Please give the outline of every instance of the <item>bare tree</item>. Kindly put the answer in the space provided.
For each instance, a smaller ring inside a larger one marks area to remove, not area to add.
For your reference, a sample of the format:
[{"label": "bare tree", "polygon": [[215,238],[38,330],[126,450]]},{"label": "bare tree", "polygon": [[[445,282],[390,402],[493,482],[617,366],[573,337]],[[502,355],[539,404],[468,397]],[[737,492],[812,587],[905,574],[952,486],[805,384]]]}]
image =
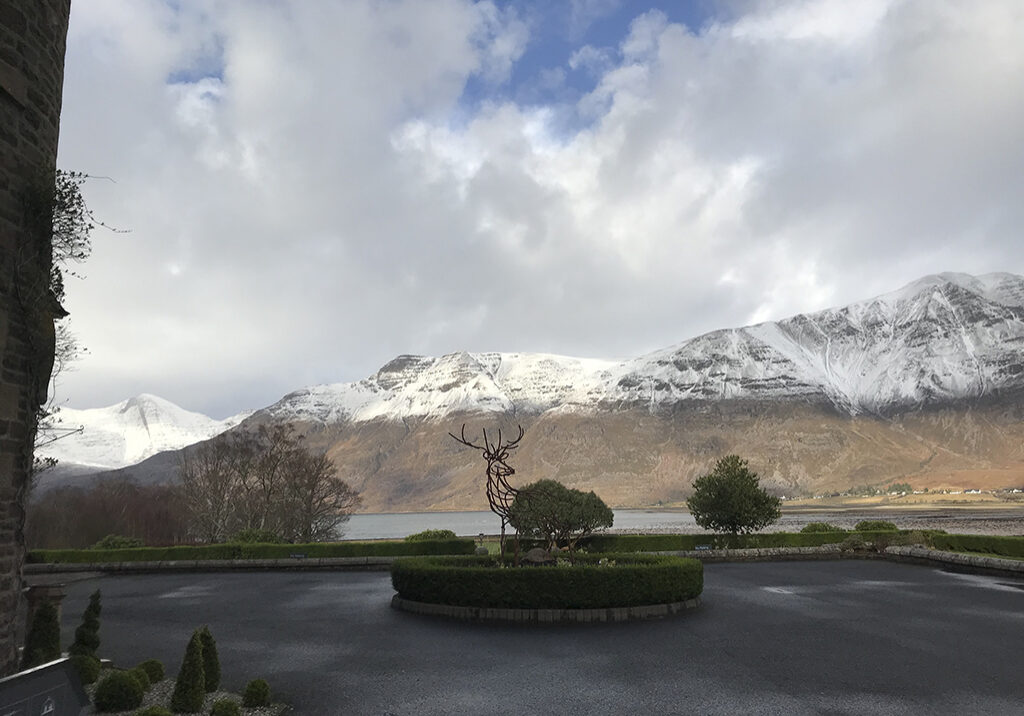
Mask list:
[{"label": "bare tree", "polygon": [[289,425],[259,428],[255,433],[238,432],[222,436],[183,453],[179,468],[188,508],[192,515],[196,537],[208,541],[223,541],[243,530],[270,532],[291,541],[319,541],[337,537],[336,531],[361,501],[356,491],[338,477],[335,465],[324,455],[313,455],[303,448],[303,438]]},{"label": "bare tree", "polygon": [[237,448],[235,441],[227,437],[220,437],[182,452],[179,465],[179,473],[196,537],[205,541],[224,541],[231,533],[236,512],[235,503],[239,493],[237,476],[234,471]]},{"label": "bare tree", "polygon": [[305,451],[299,451],[293,454],[287,465],[286,474],[286,494],[284,514],[286,518],[284,535],[293,541],[302,543],[328,540],[338,535],[338,529],[362,501],[359,495],[347,482],[337,477],[334,463],[325,455],[313,455]]}]

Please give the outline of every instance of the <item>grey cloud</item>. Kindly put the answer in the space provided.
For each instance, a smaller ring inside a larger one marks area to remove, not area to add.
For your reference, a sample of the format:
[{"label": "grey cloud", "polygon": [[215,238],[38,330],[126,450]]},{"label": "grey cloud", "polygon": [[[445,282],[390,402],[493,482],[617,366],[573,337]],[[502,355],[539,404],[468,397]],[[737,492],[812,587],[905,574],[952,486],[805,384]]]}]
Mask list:
[{"label": "grey cloud", "polygon": [[[1020,240],[1024,158],[1016,149],[1024,114],[1022,16],[1016,3],[895,2],[857,20],[845,37],[840,5],[825,3],[817,14],[786,12],[803,3],[748,7],[697,35],[653,12],[624,32],[620,59],[603,70],[586,104],[594,123],[569,136],[554,128],[558,108],[485,103],[474,115],[458,103],[469,76],[500,84],[528,41],[520,18],[489,3],[184,3],[176,16],[163,3],[127,1],[73,6],[60,165],[116,178],[89,184],[87,198],[102,218],[133,230],[129,235],[98,233],[86,280],[69,287],[73,326],[91,352],[60,390],[78,408],[110,403],[144,390],[219,416],[265,404],[304,384],[360,379],[398,353],[509,349],[621,358],[675,343],[703,331],[864,298],[936,270],[1024,270]],[[182,70],[220,62],[224,74],[204,80]]]}]

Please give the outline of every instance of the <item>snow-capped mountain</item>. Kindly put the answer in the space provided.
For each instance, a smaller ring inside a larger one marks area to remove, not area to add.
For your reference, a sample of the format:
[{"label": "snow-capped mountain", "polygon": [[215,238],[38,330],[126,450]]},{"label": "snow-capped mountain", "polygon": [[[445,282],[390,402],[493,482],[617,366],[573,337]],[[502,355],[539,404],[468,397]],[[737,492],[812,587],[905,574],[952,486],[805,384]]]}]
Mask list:
[{"label": "snow-capped mountain", "polygon": [[133,465],[159,452],[178,449],[215,436],[235,426],[250,414],[245,413],[218,421],[199,413],[188,411],[158,396],[142,394],[108,407],[89,409],[62,408],[56,416],[61,431],[81,428],[80,432],[73,433],[54,441],[39,450],[40,455],[57,459],[59,464],[72,464],[91,468],[114,469]]},{"label": "snow-capped mountain", "polygon": [[688,401],[749,400],[795,400],[828,403],[847,414],[882,413],[981,397],[1024,386],[1024,277],[1002,273],[979,276],[946,273],[925,277],[897,291],[864,302],[749,327],[715,331],[636,359],[619,362],[519,353],[455,353],[436,358],[403,354],[362,381],[311,387],[293,393],[260,412],[274,420],[301,420],[327,423],[410,418],[441,418],[453,413],[478,411],[537,415],[553,409],[587,412],[644,404],[654,411]]},{"label": "snow-capped mountain", "polygon": [[[308,446],[326,453],[372,511],[485,508],[479,456],[457,447],[446,434],[465,419],[474,432],[485,426],[523,426],[529,435],[515,455],[517,476],[526,481],[550,476],[578,489],[595,490],[611,505],[635,507],[684,499],[693,480],[724,454],[742,454],[779,494],[811,494],[900,481],[931,488],[1024,486],[1024,278],[1008,274],[939,274],[871,300],[745,328],[718,330],[632,360],[610,361],[524,353],[456,353],[439,357],[400,355],[365,380],[304,388],[253,414],[251,422],[305,422]],[[107,409],[62,412],[64,425],[83,424],[85,433],[53,444],[47,452],[63,462],[122,468],[153,454],[131,468],[131,477],[145,484],[178,480],[178,454],[158,450],[184,447],[227,430],[244,416],[217,422],[151,396],[140,396]],[[54,486],[62,479],[59,466],[40,481]],[[89,471],[63,474],[78,479]]]}]

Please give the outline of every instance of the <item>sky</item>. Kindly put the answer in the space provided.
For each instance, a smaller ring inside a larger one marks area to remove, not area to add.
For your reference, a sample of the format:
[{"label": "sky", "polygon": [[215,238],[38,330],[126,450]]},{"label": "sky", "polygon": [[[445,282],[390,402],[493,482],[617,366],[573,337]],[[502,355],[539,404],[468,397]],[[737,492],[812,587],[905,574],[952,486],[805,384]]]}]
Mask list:
[{"label": "sky", "polygon": [[102,407],[146,391],[217,418],[265,406],[306,385],[360,380],[400,353],[440,355],[457,351],[541,352],[619,360],[673,345],[710,330],[772,320],[870,298],[935,272],[1024,272],[1024,6],[1017,0],[794,0],[685,2],[397,0],[74,0],[69,30],[58,167],[92,174],[82,192],[98,219],[123,231],[95,230],[92,255],[66,287],[70,327],[87,354],[58,377],[57,401],[74,408]]}]

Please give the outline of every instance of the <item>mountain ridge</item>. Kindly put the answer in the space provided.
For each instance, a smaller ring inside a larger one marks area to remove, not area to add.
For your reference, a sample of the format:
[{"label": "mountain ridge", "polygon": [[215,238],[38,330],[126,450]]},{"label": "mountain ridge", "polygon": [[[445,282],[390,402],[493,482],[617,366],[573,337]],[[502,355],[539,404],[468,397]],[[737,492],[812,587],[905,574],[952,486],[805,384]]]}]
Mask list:
[{"label": "mountain ridge", "polygon": [[360,381],[313,386],[291,393],[257,413],[275,419],[360,422],[377,418],[434,417],[465,411],[540,413],[562,407],[595,410],[646,404],[655,409],[686,400],[758,399],[824,402],[849,415],[889,414],[926,405],[981,397],[990,391],[1024,386],[1024,366],[1018,356],[1024,349],[1024,277],[999,272],[980,276],[947,273],[927,276],[888,294],[841,307],[743,327],[712,331],[640,357],[619,362],[530,353],[452,353],[437,358],[404,354],[388,362],[376,373]]},{"label": "mountain ridge", "polygon": [[[930,274],[887,294],[853,304],[746,327],[716,330],[635,358],[613,361],[533,353],[453,353],[438,357],[401,354],[361,381],[307,387],[249,415],[234,429],[250,429],[262,423],[295,422],[311,449],[325,452],[363,495],[366,511],[485,508],[478,490],[479,457],[457,449],[446,433],[460,423],[526,427],[528,436],[516,457],[517,477],[555,477],[571,487],[596,491],[614,505],[636,506],[678,500],[719,455],[735,452],[746,456],[773,491],[790,496],[900,480],[931,487],[1024,485],[1024,278],[1011,274]],[[126,471],[145,482],[175,480],[177,452],[160,452]]]}]

